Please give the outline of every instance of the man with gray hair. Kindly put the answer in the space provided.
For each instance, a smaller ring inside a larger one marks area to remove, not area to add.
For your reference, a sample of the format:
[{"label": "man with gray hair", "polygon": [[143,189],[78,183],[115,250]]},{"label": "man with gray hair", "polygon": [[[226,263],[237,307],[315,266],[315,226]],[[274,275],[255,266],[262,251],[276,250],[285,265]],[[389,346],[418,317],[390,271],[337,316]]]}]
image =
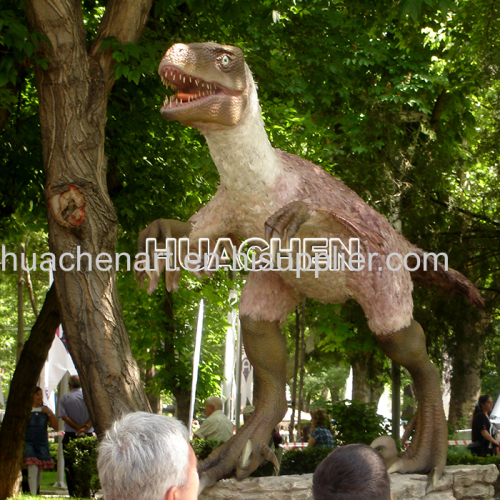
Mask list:
[{"label": "man with gray hair", "polygon": [[227,442],[233,435],[234,425],[226,415],[222,411],[223,404],[221,398],[217,397],[208,397],[205,403],[205,411],[207,418],[201,425],[194,435],[195,438]]},{"label": "man with gray hair", "polygon": [[189,442],[188,432],[184,424],[174,418],[142,412],[136,412],[127,415],[115,422],[107,432],[99,447],[99,452],[97,464],[103,493],[106,500],[197,500],[199,487],[199,478],[197,470],[197,460]]}]

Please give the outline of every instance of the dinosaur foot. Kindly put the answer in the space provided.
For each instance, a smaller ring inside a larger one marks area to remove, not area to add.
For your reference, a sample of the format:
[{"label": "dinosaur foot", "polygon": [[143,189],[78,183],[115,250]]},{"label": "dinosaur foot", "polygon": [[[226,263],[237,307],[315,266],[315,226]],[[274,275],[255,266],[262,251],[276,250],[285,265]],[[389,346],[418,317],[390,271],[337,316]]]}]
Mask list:
[{"label": "dinosaur foot", "polygon": [[413,473],[430,473],[434,487],[442,474],[446,463],[447,447],[447,425],[442,403],[440,386],[441,376],[437,369],[430,361],[427,355],[424,332],[416,321],[412,320],[410,326],[378,339],[380,347],[392,360],[407,368],[413,378],[418,402],[417,413],[410,423],[403,437],[404,444],[410,432],[415,429],[409,446],[399,460],[393,463],[389,468],[389,472]]},{"label": "dinosaur foot", "polygon": [[[419,410],[414,421],[408,425],[415,425],[415,432],[409,446],[403,454],[400,459],[395,461],[389,468],[389,472],[414,473],[430,473],[434,488],[442,475],[446,464],[447,446],[447,427],[444,413],[440,401],[437,401],[435,405],[420,405],[425,407]],[[406,441],[407,431],[403,437],[403,443]]]},{"label": "dinosaur foot", "polygon": [[200,494],[204,488],[212,486],[219,480],[235,473],[237,479],[241,480],[246,478],[261,465],[264,460],[272,462],[276,469],[279,470],[279,463],[274,453],[267,444],[269,439],[272,428],[263,429],[259,427],[257,418],[249,421],[227,442],[212,452],[204,461],[199,464],[198,468],[200,475]]}]

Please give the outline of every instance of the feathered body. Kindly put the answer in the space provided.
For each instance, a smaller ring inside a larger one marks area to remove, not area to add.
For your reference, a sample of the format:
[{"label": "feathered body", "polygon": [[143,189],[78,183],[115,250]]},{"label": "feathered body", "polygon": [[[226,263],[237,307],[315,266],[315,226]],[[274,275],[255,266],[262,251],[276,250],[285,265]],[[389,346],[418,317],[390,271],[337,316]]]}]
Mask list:
[{"label": "feathered body", "polygon": [[[272,148],[265,130],[254,82],[247,67],[247,75],[249,98],[247,110],[238,124],[230,129],[204,131],[212,157],[219,171],[221,182],[217,192],[209,204],[192,217],[193,229],[190,237],[193,242],[202,237],[216,239],[232,233],[244,239],[255,237],[264,238],[265,223],[277,210],[291,202],[300,200],[306,204],[312,217],[301,226],[296,238],[339,238],[349,247],[348,238],[359,238],[366,266],[361,270],[320,271],[315,278],[314,271],[302,272],[298,279],[294,271],[269,271],[251,272],[244,289],[239,312],[260,320],[284,322],[287,315],[304,296],[325,302],[342,303],[352,298],[361,305],[368,319],[370,328],[376,333],[392,332],[410,325],[413,310],[411,273],[403,268],[397,271],[390,270],[387,263],[388,254],[395,253],[404,256],[412,252],[422,256],[422,251],[413,245],[395,230],[383,216],[369,206],[353,191],[321,168],[299,157]],[[467,283],[466,278],[451,270],[447,272],[440,266],[438,272],[428,271],[417,276],[424,283],[427,276],[436,284],[452,289],[460,283],[459,276]],[[389,262],[393,268],[403,263],[395,258]]]}]

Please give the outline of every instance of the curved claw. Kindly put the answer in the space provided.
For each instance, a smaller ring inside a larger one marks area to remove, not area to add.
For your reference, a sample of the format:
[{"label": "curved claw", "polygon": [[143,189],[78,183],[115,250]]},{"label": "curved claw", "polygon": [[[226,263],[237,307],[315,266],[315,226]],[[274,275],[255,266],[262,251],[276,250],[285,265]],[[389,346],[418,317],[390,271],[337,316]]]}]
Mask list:
[{"label": "curved claw", "polygon": [[417,395],[418,404],[416,416],[411,421],[405,432],[405,439],[410,429],[415,429],[410,445],[398,461],[391,466],[390,470],[405,473],[431,473],[433,482],[437,482],[443,473],[446,462],[447,446],[447,424],[442,404],[440,387],[441,375],[428,357],[426,347],[425,336],[421,327],[416,321],[412,320],[411,324],[407,327],[378,338],[379,344],[384,352],[394,361],[407,368],[413,378]]},{"label": "curved claw", "polygon": [[276,472],[279,472],[280,464],[275,454],[268,445],[262,442],[251,442],[252,446],[251,454],[246,456],[243,452],[236,469],[236,476],[239,481],[246,478],[261,465],[264,460],[271,462],[274,466]]},{"label": "curved claw", "polygon": [[[147,279],[147,291],[150,296],[156,289],[159,282],[159,277],[166,267],[166,258],[157,258],[156,250],[161,249],[166,249],[166,243],[167,239],[172,238],[176,239],[189,236],[191,229],[191,225],[177,220],[157,219],[147,226],[144,230],[140,232],[138,239],[138,252],[146,257],[142,259],[138,257],[134,263],[135,277],[139,282],[138,287],[144,286]],[[180,269],[176,269],[174,260],[175,252],[175,248],[168,247],[167,252],[167,256],[170,252],[167,271],[165,273],[165,284],[168,291],[174,290],[177,291],[181,272]],[[150,240],[154,240],[152,245]]]},{"label": "curved claw", "polygon": [[273,214],[265,223],[265,237],[268,242],[272,238],[277,237],[281,239],[286,233],[287,243],[296,234],[303,223],[308,220],[310,216],[308,206],[302,201],[295,201],[290,203],[289,203]]}]

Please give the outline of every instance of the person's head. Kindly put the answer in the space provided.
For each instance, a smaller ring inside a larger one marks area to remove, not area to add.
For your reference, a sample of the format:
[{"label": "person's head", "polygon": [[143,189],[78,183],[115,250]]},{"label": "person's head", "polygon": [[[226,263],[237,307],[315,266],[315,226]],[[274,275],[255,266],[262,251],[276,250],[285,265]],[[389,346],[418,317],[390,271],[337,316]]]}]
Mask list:
[{"label": "person's head", "polygon": [[484,413],[489,413],[492,411],[493,407],[493,403],[492,398],[488,395],[481,395],[478,400],[478,405],[481,411],[486,412]]},{"label": "person's head", "polygon": [[310,436],[311,426],[310,424],[306,424],[302,426],[301,431],[302,438],[305,440],[308,440]]},{"label": "person's head", "polygon": [[213,396],[215,397],[210,397],[206,399],[205,406],[205,411],[207,418],[213,413],[218,410],[222,410],[223,404],[221,398],[217,397]]},{"label": "person's head", "polygon": [[190,445],[187,428],[176,418],[142,412],[135,412],[127,415],[113,424],[100,444],[97,464],[99,472],[99,477],[106,500],[197,500],[199,482],[196,457]]},{"label": "person's head", "polygon": [[41,388],[37,386],[35,389],[35,391],[33,397],[33,407],[37,408],[41,406],[43,402],[43,392]]},{"label": "person's head", "polygon": [[69,381],[68,383],[71,390],[76,389],[81,387],[80,381],[78,375],[73,375],[69,377]]},{"label": "person's head", "polygon": [[339,500],[347,498],[351,500],[391,500],[390,481],[382,456],[375,449],[363,444],[354,444],[337,448],[320,463],[313,476],[313,494],[314,500]]},{"label": "person's head", "polygon": [[325,409],[321,408],[318,408],[311,411],[311,419],[312,425],[314,428],[323,427],[329,428],[330,424],[328,416]]}]

